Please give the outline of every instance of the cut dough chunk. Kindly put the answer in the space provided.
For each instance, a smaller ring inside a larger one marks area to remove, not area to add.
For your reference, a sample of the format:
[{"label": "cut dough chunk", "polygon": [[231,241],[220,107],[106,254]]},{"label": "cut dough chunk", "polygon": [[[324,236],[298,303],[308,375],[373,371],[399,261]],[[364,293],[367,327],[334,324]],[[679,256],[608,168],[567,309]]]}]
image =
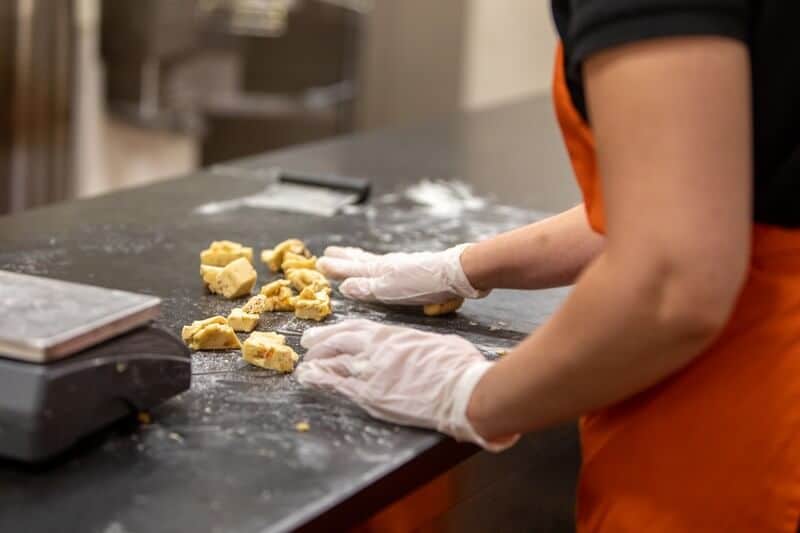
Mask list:
[{"label": "cut dough chunk", "polygon": [[219,275],[222,271],[223,267],[204,265],[201,264],[200,269],[201,278],[209,291],[214,292],[213,287],[216,287],[217,282]]},{"label": "cut dough chunk", "polygon": [[293,299],[293,303],[295,308],[295,317],[302,319],[307,319],[321,321],[332,313],[331,308],[329,294],[323,290],[316,292],[309,286],[304,289],[298,296]]},{"label": "cut dough chunk", "polygon": [[459,309],[464,302],[464,298],[457,298],[443,303],[435,304],[428,304],[423,307],[423,313],[428,316],[438,316],[452,313]]},{"label": "cut dough chunk", "polygon": [[305,257],[311,257],[311,254],[303,242],[298,239],[289,239],[278,244],[275,248],[263,250],[261,256],[261,260],[269,267],[271,271],[276,272],[280,269],[283,262],[285,254],[289,252]]},{"label": "cut dough chunk", "polygon": [[292,311],[294,308],[292,301],[293,293],[291,289],[291,283],[287,280],[283,279],[279,279],[263,286],[261,289],[260,294],[264,296],[269,303],[270,311]]},{"label": "cut dough chunk", "polygon": [[222,268],[218,267],[201,266],[201,276],[211,292],[218,294],[230,299],[240,297],[250,293],[257,280],[257,274],[251,263],[245,258],[239,258]]},{"label": "cut dough chunk", "polygon": [[250,293],[257,279],[257,273],[249,262],[244,258],[240,258],[223,267],[219,267],[206,265],[201,265],[200,272],[203,281],[210,292],[222,295],[228,298],[235,298]]},{"label": "cut dough chunk", "polygon": [[308,257],[290,252],[285,252],[281,266],[283,272],[287,273],[294,269],[307,269],[316,270],[316,262],[317,258],[313,256]]},{"label": "cut dough chunk", "polygon": [[204,250],[200,253],[201,264],[224,267],[235,260],[243,257],[252,263],[253,259],[253,249],[250,247],[243,247],[240,243],[224,240],[222,241],[215,241],[211,243],[208,249]]},{"label": "cut dough chunk", "polygon": [[182,339],[188,342],[198,332],[205,327],[212,324],[227,325],[227,320],[225,317],[217,315],[203,320],[193,321],[191,325],[187,325],[182,328]]},{"label": "cut dough chunk", "polygon": [[272,311],[272,302],[260,293],[250,298],[246,304],[242,306],[242,310],[247,313],[259,314]]},{"label": "cut dough chunk", "polygon": [[292,372],[299,358],[291,347],[286,345],[284,336],[271,332],[254,332],[243,342],[243,359],[252,365],[285,373]]},{"label": "cut dough chunk", "polygon": [[257,327],[260,317],[260,315],[256,313],[249,313],[244,311],[240,308],[234,308],[230,313],[227,319],[229,324],[235,331],[246,332],[251,332]]},{"label": "cut dough chunk", "polygon": [[191,349],[196,350],[215,350],[240,349],[241,345],[233,329],[228,323],[224,316],[215,316],[204,320],[195,321],[190,325],[182,327],[182,338]]},{"label": "cut dough chunk", "polygon": [[330,285],[326,277],[321,273],[315,270],[307,269],[295,269],[290,271],[285,275],[297,291],[301,291],[310,286],[314,292],[318,292],[323,291],[329,294],[331,292]]}]

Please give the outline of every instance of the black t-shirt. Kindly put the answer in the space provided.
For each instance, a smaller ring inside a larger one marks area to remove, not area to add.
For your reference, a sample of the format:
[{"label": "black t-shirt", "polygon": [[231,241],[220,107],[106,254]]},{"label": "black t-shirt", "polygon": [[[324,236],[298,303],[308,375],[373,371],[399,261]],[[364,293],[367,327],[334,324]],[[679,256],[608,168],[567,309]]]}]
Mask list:
[{"label": "black t-shirt", "polygon": [[617,45],[650,38],[689,35],[717,35],[730,37],[744,42],[750,50],[752,73],[754,144],[754,215],[757,222],[800,228],[800,0],[553,0],[552,5],[555,22],[564,46],[568,87],[576,106],[585,118],[586,114],[581,74],[581,63],[593,53]]}]

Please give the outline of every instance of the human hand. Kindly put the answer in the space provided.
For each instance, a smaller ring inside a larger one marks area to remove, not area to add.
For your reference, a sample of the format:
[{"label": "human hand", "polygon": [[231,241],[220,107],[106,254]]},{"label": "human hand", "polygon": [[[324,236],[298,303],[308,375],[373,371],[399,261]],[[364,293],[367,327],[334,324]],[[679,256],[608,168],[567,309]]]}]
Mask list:
[{"label": "human hand", "polygon": [[475,443],[490,451],[502,451],[515,443],[519,436],[489,442],[476,432],[466,415],[468,403],[476,384],[492,366],[471,343],[458,336],[429,333],[403,327],[383,325],[365,320],[349,320],[340,323],[306,330],[300,344],[308,350],[295,372],[297,378],[302,384],[334,391],[344,394],[375,417],[395,423],[433,429],[451,435],[457,440]]},{"label": "human hand", "polygon": [[333,279],[344,280],[339,287],[340,293],[352,299],[390,304],[411,305],[421,305],[444,302],[457,298],[482,298],[490,291],[481,291],[474,288],[465,274],[460,261],[461,254],[468,244],[463,244],[440,252],[393,253],[382,255],[373,254],[358,248],[342,247],[328,247],[323,257],[318,260],[317,267],[322,273]]}]

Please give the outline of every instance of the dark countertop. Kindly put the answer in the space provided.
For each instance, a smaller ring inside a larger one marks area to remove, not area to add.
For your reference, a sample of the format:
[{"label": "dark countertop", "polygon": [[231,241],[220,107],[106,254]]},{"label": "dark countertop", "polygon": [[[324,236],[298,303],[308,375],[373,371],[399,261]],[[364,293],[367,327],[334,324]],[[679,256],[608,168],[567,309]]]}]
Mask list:
[{"label": "dark countertop", "polygon": [[[329,243],[358,245],[377,250],[438,248],[487,235],[539,218],[542,210],[556,211],[574,204],[578,198],[546,98],[539,98],[492,110],[448,118],[423,125],[345,137],[235,162],[157,184],[0,218],[0,268],[158,295],[164,299],[159,326],[176,333],[185,322],[229,311],[233,303],[205,294],[197,275],[199,251],[215,238],[237,240],[260,250],[288,237],[302,237],[317,254]],[[476,448],[457,444],[439,434],[380,423],[339,397],[300,388],[294,379],[249,367],[234,353],[198,353],[193,356],[193,388],[154,411],[151,425],[123,424],[78,446],[66,456],[38,468],[0,461],[0,531],[154,532],[159,531],[282,531],[302,527],[333,530],[356,522],[475,453]],[[468,302],[455,318],[428,318],[412,312],[353,303],[335,295],[333,321],[356,316],[462,334],[488,352],[512,345],[545,319],[563,297],[563,289],[537,292],[496,291],[488,299]],[[264,187],[268,168],[278,166],[294,170],[328,172],[370,177],[375,181],[372,204],[330,219],[244,208],[209,215],[196,212],[198,205],[250,195]],[[526,438],[532,465],[554,455],[575,455],[575,429],[569,425]],[[261,328],[300,332],[308,324],[276,313]],[[450,185],[419,186],[423,178],[461,181],[472,186],[477,197],[463,196],[454,203],[461,190]],[[311,423],[309,433],[298,433],[293,426],[302,419]],[[575,460],[563,466],[561,477],[575,476]],[[269,279],[265,267],[258,265],[259,285]],[[404,192],[411,190],[423,204],[410,203]]]}]

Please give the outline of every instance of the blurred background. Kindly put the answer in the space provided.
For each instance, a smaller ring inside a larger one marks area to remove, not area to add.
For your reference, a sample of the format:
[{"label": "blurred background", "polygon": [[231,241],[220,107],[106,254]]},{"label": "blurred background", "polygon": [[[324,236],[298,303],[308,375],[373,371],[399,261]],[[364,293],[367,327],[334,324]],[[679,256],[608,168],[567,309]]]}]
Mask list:
[{"label": "blurred background", "polygon": [[498,104],[548,90],[555,42],[548,2],[515,0],[0,0],[0,214],[75,197],[93,195],[189,172],[198,167],[282,147],[364,129],[385,127]]}]

